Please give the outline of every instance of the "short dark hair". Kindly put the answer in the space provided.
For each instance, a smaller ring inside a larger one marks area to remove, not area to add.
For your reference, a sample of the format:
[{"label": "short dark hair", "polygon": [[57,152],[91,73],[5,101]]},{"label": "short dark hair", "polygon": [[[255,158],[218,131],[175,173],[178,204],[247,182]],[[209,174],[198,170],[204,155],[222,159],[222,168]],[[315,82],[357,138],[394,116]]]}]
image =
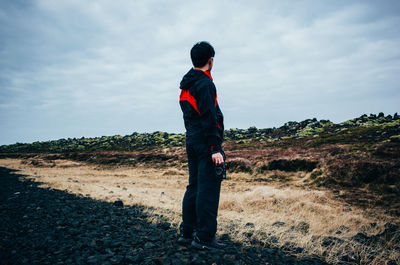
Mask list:
[{"label": "short dark hair", "polygon": [[211,44],[205,41],[201,41],[201,42],[196,43],[192,48],[190,52],[192,62],[195,68],[196,67],[201,67],[205,66],[210,58],[215,56],[215,51]]}]

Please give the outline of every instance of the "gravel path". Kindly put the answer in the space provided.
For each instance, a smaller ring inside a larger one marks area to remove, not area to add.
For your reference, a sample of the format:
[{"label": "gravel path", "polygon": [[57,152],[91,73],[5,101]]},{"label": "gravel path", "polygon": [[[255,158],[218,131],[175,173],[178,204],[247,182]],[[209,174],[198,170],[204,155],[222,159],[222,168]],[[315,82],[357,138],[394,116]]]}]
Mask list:
[{"label": "gravel path", "polygon": [[165,220],[160,219],[159,224],[153,224],[147,221],[147,215],[142,207],[133,206],[128,207],[118,206],[112,204],[70,194],[63,191],[46,188],[39,188],[38,183],[30,181],[18,181],[20,175],[15,171],[0,166],[0,264],[156,264],[325,264],[315,257],[298,260],[289,254],[279,249],[266,246],[247,247],[235,242],[230,241],[226,235],[223,241],[228,244],[228,248],[224,250],[212,251],[199,251],[176,245],[177,230]]}]

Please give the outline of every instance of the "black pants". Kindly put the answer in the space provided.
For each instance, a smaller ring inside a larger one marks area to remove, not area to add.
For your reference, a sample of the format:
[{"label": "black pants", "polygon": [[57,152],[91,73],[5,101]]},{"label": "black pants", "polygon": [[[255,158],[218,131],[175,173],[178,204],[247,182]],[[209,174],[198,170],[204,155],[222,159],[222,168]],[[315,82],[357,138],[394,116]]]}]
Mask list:
[{"label": "black pants", "polygon": [[191,140],[187,138],[186,145],[186,150],[188,159],[189,175],[189,185],[187,186],[182,205],[182,218],[183,220],[180,227],[181,233],[185,236],[189,236],[195,231],[197,236],[202,240],[209,241],[214,237],[217,229],[217,218],[219,201],[221,184],[221,180],[217,179],[215,171],[215,166],[211,158],[211,153],[205,141],[200,139],[198,140]]}]

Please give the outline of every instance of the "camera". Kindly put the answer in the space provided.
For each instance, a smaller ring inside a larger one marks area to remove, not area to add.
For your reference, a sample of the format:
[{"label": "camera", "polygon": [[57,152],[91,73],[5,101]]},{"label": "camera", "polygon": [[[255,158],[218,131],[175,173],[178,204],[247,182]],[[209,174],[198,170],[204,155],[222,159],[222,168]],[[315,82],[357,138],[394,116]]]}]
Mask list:
[{"label": "camera", "polygon": [[224,161],[222,165],[215,165],[215,169],[217,178],[221,180],[227,179],[226,178],[226,162],[225,164],[226,158],[225,154],[221,149],[221,153],[223,157],[223,159]]}]

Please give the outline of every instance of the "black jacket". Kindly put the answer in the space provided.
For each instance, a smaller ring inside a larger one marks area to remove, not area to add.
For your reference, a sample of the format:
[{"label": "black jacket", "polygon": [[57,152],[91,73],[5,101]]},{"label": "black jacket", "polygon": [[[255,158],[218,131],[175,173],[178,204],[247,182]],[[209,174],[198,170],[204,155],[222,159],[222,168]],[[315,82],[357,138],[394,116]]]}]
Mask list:
[{"label": "black jacket", "polygon": [[180,105],[183,112],[184,124],[185,124],[187,139],[200,139],[204,137],[209,145],[210,151],[214,153],[221,151],[221,146],[224,136],[223,115],[218,105],[217,98],[216,88],[212,80],[211,75],[199,70],[192,68],[189,72],[185,74],[180,84],[181,93],[180,96]]}]

